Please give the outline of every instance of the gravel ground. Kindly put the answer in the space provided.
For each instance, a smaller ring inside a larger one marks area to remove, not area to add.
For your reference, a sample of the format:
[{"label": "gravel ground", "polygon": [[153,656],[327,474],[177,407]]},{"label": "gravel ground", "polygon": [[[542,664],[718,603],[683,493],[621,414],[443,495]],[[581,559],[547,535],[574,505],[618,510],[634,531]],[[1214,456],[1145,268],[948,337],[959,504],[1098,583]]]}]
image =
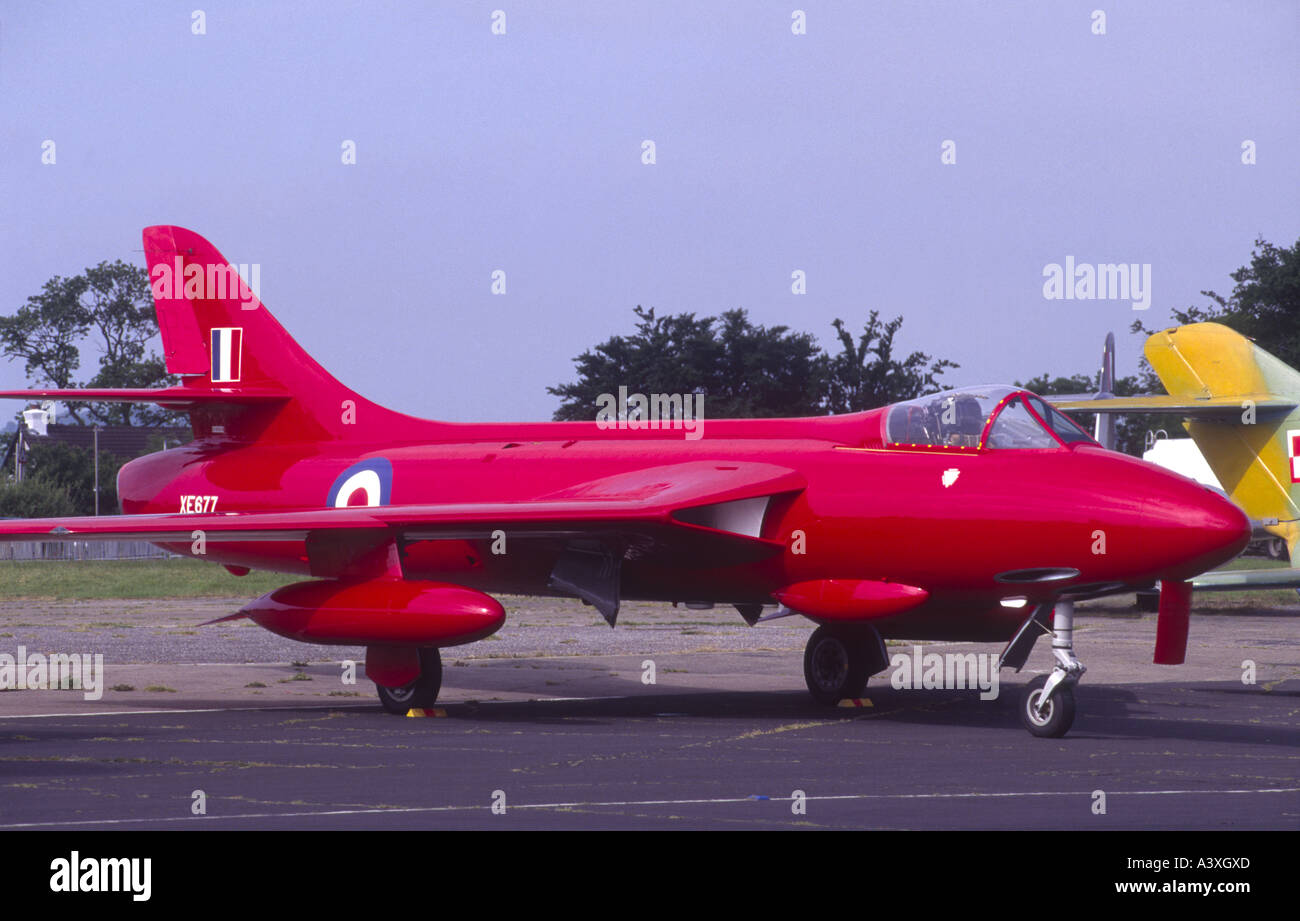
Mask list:
[{"label": "gravel ground", "polygon": [[[106,661],[119,664],[153,664],[332,662],[345,658],[364,658],[364,647],[316,646],[282,638],[245,619],[199,627],[204,622],[229,615],[246,602],[242,599],[190,599],[145,601],[0,602],[0,652],[23,644],[29,652],[48,651],[102,653]],[[622,606],[616,631],[609,628],[595,610],[575,600],[502,596],[508,619],[498,634],[474,644],[445,650],[446,661],[540,655],[578,656],[699,651],[802,651],[810,626],[801,618],[785,618],[750,629],[734,609],[693,610],[660,604],[630,602]]]},{"label": "gravel ground", "polygon": [[[104,673],[97,696],[68,691],[9,691],[0,695],[0,716],[147,709],[297,705],[377,705],[373,687],[364,677],[364,648],[308,645],[276,636],[246,620],[199,626],[239,609],[244,599],[156,600],[152,601],[0,602],[0,652],[102,654]],[[803,690],[802,653],[812,625],[797,616],[748,627],[732,608],[695,610],[654,603],[625,603],[614,631],[592,609],[575,600],[505,597],[508,621],[497,635],[473,644],[443,650],[444,676],[440,702],[503,701],[671,692]],[[1155,621],[1114,600],[1080,607],[1076,625],[1076,651],[1088,668],[1083,684],[1139,685],[1152,683],[1241,682],[1244,662],[1253,662],[1261,687],[1300,677],[1300,626],[1292,609],[1194,615],[1187,664],[1176,668],[1151,665]],[[1040,641],[1023,673],[1002,672],[1000,682],[1011,688],[1052,667],[1049,643]],[[926,643],[926,650],[997,655],[998,644]],[[913,652],[911,642],[890,641],[891,654]],[[646,686],[644,663],[655,662],[655,686]],[[343,662],[357,662],[352,676]]]}]

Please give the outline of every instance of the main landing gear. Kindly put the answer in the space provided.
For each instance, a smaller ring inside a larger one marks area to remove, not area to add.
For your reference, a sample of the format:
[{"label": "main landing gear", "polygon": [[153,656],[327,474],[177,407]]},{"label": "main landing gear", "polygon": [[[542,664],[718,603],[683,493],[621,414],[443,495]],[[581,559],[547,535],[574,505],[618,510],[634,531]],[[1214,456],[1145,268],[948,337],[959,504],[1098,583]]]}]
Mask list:
[{"label": "main landing gear", "polygon": [[389,688],[376,684],[378,695],[383,706],[390,713],[404,715],[411,709],[431,708],[436,702],[442,679],[442,664],[439,650],[435,648],[420,648],[419,653],[421,673],[414,681],[400,688]]},{"label": "main landing gear", "polygon": [[809,639],[804,656],[804,674],[809,691],[818,703],[832,707],[842,699],[860,697],[864,691],[868,678],[887,667],[888,660],[883,641],[874,627],[861,625],[827,625],[818,626]]},{"label": "main landing gear", "polygon": [[[1039,633],[1052,633],[1052,651],[1056,663],[1051,674],[1034,678],[1023,690],[1019,705],[1019,713],[1023,725],[1032,734],[1039,737],[1058,738],[1064,736],[1072,726],[1075,714],[1074,687],[1087,669],[1075,656],[1072,641],[1074,606],[1073,601],[1061,600],[1050,610],[1047,605],[1040,605],[1022,627],[1003,653],[999,666],[1010,666],[1020,671]],[[1051,627],[1046,627],[1049,609],[1051,613]]]}]

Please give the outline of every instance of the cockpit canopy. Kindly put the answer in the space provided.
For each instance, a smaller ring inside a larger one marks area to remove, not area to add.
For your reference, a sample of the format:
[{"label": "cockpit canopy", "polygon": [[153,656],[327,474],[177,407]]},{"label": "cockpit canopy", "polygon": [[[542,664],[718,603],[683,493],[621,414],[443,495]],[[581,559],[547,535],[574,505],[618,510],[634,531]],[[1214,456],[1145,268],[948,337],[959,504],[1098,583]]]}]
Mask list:
[{"label": "cockpit canopy", "polygon": [[1054,449],[1077,442],[1095,443],[1091,437],[1066,416],[1032,393],[1004,386],[960,388],[892,405],[884,416],[884,441],[888,447],[937,447],[976,450],[981,449]]}]

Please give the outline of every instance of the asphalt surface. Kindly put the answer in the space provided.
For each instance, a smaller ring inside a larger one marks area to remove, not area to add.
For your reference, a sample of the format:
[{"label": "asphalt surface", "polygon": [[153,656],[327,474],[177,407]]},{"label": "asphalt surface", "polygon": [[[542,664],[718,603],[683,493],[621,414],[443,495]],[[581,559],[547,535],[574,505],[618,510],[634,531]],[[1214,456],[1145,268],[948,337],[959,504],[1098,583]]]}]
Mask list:
[{"label": "asphalt surface", "polygon": [[[83,689],[0,693],[0,828],[316,829],[543,828],[1300,829],[1300,621],[1283,611],[1196,617],[1187,666],[1150,666],[1153,620],[1117,610],[1079,614],[1076,647],[1089,669],[1077,693],[1079,714],[1067,738],[1033,739],[1015,715],[1021,685],[1051,662],[1044,642],[1021,675],[1005,674],[997,699],[982,701],[978,690],[907,690],[873,678],[866,707],[822,709],[803,690],[800,652],[810,628],[793,618],[748,629],[733,612],[629,605],[616,632],[576,603],[517,600],[500,640],[446,651],[442,716],[409,719],[382,712],[366,679],[343,684],[342,650],[288,644],[253,627],[194,628],[223,603],[170,602],[105,612],[103,602],[45,606],[38,617],[22,607],[0,606],[1,653],[18,646],[72,652],[107,651],[107,683],[120,687],[89,701]],[[998,652],[994,647],[927,643],[925,652]],[[1245,660],[1255,663],[1255,683],[1241,681]],[[647,660],[655,663],[655,684],[644,684]],[[203,815],[194,814],[195,791],[202,791]]]}]

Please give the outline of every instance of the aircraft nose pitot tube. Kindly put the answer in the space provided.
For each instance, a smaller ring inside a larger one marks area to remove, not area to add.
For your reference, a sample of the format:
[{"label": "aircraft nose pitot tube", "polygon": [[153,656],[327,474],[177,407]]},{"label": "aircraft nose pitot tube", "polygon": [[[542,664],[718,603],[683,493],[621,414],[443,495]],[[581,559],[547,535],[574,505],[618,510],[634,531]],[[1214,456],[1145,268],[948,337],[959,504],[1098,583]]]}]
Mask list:
[{"label": "aircraft nose pitot tube", "polygon": [[438,647],[458,645],[479,640],[497,631],[504,622],[504,609],[494,598],[481,592],[454,584],[382,578],[360,581],[319,580],[291,584],[258,598],[240,611],[261,626],[277,634],[298,641],[321,644]]}]

